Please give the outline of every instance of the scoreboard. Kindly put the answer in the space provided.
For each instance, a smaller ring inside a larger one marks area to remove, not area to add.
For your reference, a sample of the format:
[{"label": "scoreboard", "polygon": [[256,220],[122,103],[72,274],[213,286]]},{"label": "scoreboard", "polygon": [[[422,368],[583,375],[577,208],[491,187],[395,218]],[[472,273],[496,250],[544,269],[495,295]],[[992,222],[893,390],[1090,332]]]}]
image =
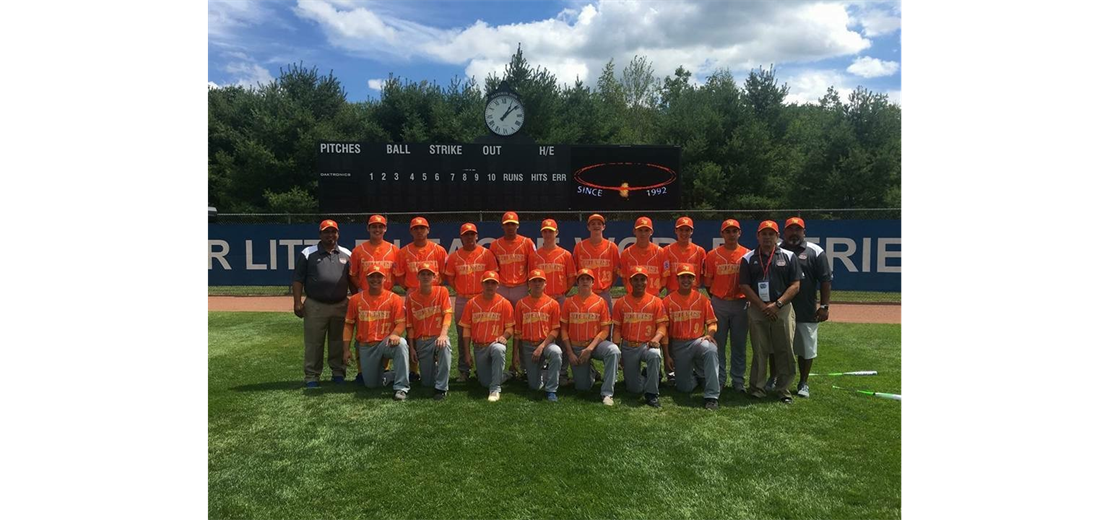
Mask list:
[{"label": "scoreboard", "polygon": [[450,144],[319,142],[317,160],[319,210],[326,213],[349,213],[427,211],[476,211],[507,208],[542,211],[569,210],[605,210],[678,209],[680,205],[680,148],[671,146],[540,145],[524,144]]}]

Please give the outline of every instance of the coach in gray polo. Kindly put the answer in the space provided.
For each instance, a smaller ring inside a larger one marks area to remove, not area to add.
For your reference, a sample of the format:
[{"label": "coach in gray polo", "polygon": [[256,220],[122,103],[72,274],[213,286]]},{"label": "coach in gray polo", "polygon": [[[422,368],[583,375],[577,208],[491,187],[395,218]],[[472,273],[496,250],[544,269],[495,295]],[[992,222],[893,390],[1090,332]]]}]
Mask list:
[{"label": "coach in gray polo", "polygon": [[318,388],[322,370],[324,341],[328,342],[328,360],[333,382],[342,383],[345,379],[346,367],[343,361],[344,344],[342,339],[348,294],[357,292],[357,288],[349,279],[350,251],[338,245],[338,227],[334,220],[323,220],[320,225],[320,243],[306,248],[297,256],[293,284],[294,314],[304,320],[304,341],[305,347],[304,368],[306,388]]}]

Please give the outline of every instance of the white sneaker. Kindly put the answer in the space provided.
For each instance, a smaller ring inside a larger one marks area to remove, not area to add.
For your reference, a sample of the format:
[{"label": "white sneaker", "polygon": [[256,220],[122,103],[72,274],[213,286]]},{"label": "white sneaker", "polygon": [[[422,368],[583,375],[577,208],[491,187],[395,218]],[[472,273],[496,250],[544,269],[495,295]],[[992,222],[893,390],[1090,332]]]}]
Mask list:
[{"label": "white sneaker", "polygon": [[799,397],[810,398],[810,393],[808,384],[804,384],[799,387],[796,393]]},{"label": "white sneaker", "polygon": [[607,406],[613,406],[614,402],[611,396],[604,396],[602,400],[602,403]]},{"label": "white sneaker", "polygon": [[498,392],[491,392],[488,397],[488,401],[491,402],[495,402],[499,401],[500,397],[500,393]]}]

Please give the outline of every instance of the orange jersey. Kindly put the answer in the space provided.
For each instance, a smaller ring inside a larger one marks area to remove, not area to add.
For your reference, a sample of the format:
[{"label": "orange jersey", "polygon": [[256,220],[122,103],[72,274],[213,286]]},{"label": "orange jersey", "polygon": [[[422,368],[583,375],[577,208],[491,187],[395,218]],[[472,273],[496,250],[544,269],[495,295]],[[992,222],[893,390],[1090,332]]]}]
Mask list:
[{"label": "orange jersey", "polygon": [[646,292],[652,295],[658,296],[663,288],[664,281],[669,275],[669,264],[666,263],[663,248],[653,243],[649,243],[648,247],[643,249],[634,244],[623,250],[620,255],[620,271],[626,287],[629,285],[628,278],[632,268],[642,266],[647,274],[648,280]]},{"label": "orange jersey", "polygon": [[430,294],[426,295],[422,294],[419,289],[411,292],[406,299],[406,327],[413,330],[413,336],[410,340],[419,337],[433,336],[438,337],[442,331],[443,323],[446,315],[453,314],[453,308],[450,303],[450,296],[446,287],[438,286],[433,286]]},{"label": "orange jersey", "polygon": [[708,324],[716,323],[717,319],[711,305],[710,299],[698,291],[691,291],[690,296],[684,297],[677,292],[669,294],[663,300],[669,319],[668,336],[675,339],[686,340],[704,336]]},{"label": "orange jersey", "polygon": [[738,245],[735,251],[730,251],[723,246],[718,247],[707,253],[703,271],[708,287],[708,292],[713,295],[726,300],[744,298],[744,294],[739,291],[738,278],[740,262],[744,255],[748,253],[749,249]]},{"label": "orange jersey", "polygon": [[538,300],[530,295],[520,299],[516,305],[515,314],[515,332],[524,341],[536,343],[542,342],[553,330],[557,330],[560,326],[560,308],[558,302],[544,293]]},{"label": "orange jersey", "polygon": [[500,284],[509,287],[514,287],[524,284],[529,263],[530,256],[536,249],[534,242],[531,239],[518,234],[516,240],[511,242],[502,237],[495,240],[490,246],[490,250],[496,258],[499,268]]},{"label": "orange jersey", "polygon": [[364,290],[349,300],[345,323],[356,327],[356,340],[360,343],[375,345],[380,342],[391,334],[397,325],[405,322],[405,310],[404,299],[390,291],[383,290],[381,294],[375,297],[370,295]]},{"label": "orange jersey", "polygon": [[573,257],[569,251],[557,246],[551,251],[541,247],[532,253],[528,270],[537,269],[542,270],[546,277],[545,294],[553,297],[564,296],[573,285],[577,268]]},{"label": "orange jersey", "polygon": [[659,325],[668,321],[668,317],[662,300],[658,297],[647,293],[641,299],[636,299],[630,294],[618,299],[613,305],[613,324],[620,332],[621,338],[631,343],[640,344],[645,343],[653,338]]},{"label": "orange jersey", "polygon": [[669,275],[666,279],[666,287],[669,293],[677,292],[678,288],[678,281],[675,272],[675,266],[680,263],[687,263],[692,264],[697,272],[695,278],[694,290],[696,290],[701,287],[703,276],[703,268],[706,256],[706,250],[692,241],[686,249],[680,249],[679,243],[675,242],[664,247],[664,256],[671,271]]},{"label": "orange jersey", "polygon": [[[423,248],[418,249],[412,242],[399,250],[398,260],[395,264],[393,273],[395,277],[399,278],[403,276],[403,284],[406,289],[414,289],[419,287],[419,282],[417,276],[420,264],[424,262],[435,262],[437,266],[437,272],[444,273],[447,256],[446,250],[441,246],[429,240]],[[440,285],[440,277],[437,275],[434,285]]]},{"label": "orange jersey", "polygon": [[566,299],[563,305],[561,315],[561,322],[565,324],[567,333],[572,342],[581,343],[588,343],[605,327],[611,324],[609,310],[605,300],[595,294],[590,294],[584,300],[579,294]]},{"label": "orange jersey", "polygon": [[472,297],[482,292],[481,276],[486,271],[497,271],[498,267],[494,255],[487,249],[479,245],[472,251],[468,252],[461,247],[447,257],[444,274],[453,278],[453,284],[457,294],[467,298]]},{"label": "orange jersey", "polygon": [[596,275],[593,291],[599,293],[606,291],[611,287],[614,281],[614,272],[620,267],[620,253],[616,244],[609,240],[605,240],[597,246],[592,245],[588,238],[575,245],[573,258],[577,268],[588,268],[593,270]]},{"label": "orange jersey", "polygon": [[507,329],[511,329],[514,322],[514,312],[511,304],[505,297],[495,293],[492,300],[487,300],[481,295],[474,297],[467,302],[459,322],[460,326],[470,331],[472,341],[477,344],[484,345],[491,343]]},{"label": "orange jersey", "polygon": [[351,255],[349,274],[351,278],[355,280],[360,291],[367,290],[367,276],[371,267],[375,265],[381,266],[385,275],[383,286],[387,291],[393,288],[393,269],[400,249],[390,242],[383,240],[377,247],[373,247],[369,242],[364,242],[354,249]]}]

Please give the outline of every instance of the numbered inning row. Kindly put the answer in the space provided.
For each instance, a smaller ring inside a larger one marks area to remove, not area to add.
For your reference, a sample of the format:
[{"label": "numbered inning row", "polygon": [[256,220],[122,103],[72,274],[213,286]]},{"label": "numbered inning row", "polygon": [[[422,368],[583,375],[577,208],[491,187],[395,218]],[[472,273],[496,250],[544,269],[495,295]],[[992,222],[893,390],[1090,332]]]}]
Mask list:
[{"label": "numbered inning row", "polygon": [[[561,183],[568,182],[568,174],[552,173],[492,173],[458,172],[371,172],[367,174],[369,180],[382,182],[393,181],[435,182],[555,182]],[[321,172],[320,177],[352,177],[355,175],[348,172]]]}]

